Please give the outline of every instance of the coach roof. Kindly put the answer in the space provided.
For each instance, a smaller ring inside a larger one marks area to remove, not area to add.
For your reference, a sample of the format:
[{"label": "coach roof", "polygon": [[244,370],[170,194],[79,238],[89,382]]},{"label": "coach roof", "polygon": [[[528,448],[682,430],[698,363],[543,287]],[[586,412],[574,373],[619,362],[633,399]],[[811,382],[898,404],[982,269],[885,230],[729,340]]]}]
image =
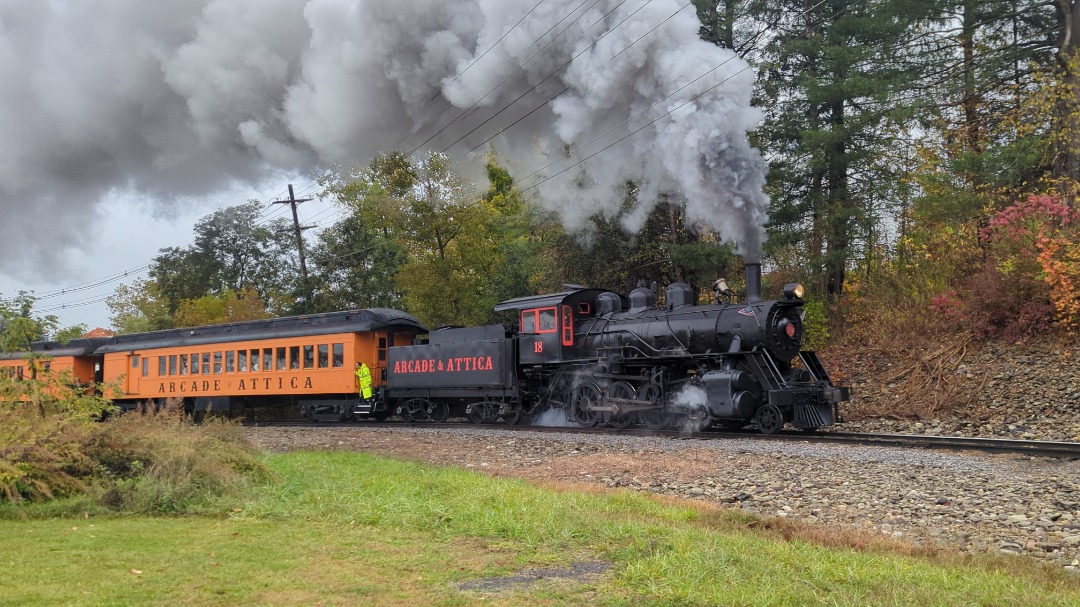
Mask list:
[{"label": "coach roof", "polygon": [[74,339],[64,343],[55,341],[33,342],[30,351],[0,352],[0,360],[9,360],[26,359],[31,355],[59,357],[64,356],[85,356],[93,354],[96,350],[108,342],[112,338],[104,337]]},{"label": "coach roof", "polygon": [[108,344],[99,349],[98,353],[120,352],[146,348],[157,348],[224,343],[252,340],[260,340],[393,329],[410,330],[420,333],[427,332],[426,328],[414,317],[399,310],[383,308],[372,308],[336,312],[259,320],[122,335],[111,338]]}]

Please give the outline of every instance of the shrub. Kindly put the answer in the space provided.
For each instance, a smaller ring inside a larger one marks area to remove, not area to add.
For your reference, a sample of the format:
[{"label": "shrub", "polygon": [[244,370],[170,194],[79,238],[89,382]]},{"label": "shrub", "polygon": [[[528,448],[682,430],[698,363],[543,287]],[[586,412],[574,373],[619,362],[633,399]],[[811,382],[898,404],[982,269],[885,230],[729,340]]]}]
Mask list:
[{"label": "shrub", "polygon": [[82,446],[98,430],[92,424],[72,416],[53,413],[42,416],[28,404],[0,404],[0,500],[11,502],[36,501],[68,496],[89,489],[85,479],[93,472],[94,462],[82,451]]},{"label": "shrub", "polygon": [[804,308],[805,314],[804,318],[805,336],[803,348],[809,350],[816,350],[822,348],[829,340],[828,318],[826,313],[827,307],[824,302],[811,298],[806,301]]},{"label": "shrub", "polygon": [[[987,299],[983,302],[983,325],[989,335],[999,328],[1001,337],[1014,338],[1045,331],[1052,322],[1067,330],[1074,330],[1080,322],[1080,213],[1051,195],[1039,195],[1017,202],[994,214],[979,236],[989,246],[991,262],[975,280],[996,288],[983,292],[975,291]],[[995,272],[1003,280],[993,281]]]},{"label": "shrub", "polygon": [[253,485],[271,480],[273,475],[259,460],[257,451],[245,440],[238,422],[213,418],[196,425],[185,417],[179,404],[168,407],[132,412],[110,420],[87,448],[89,455],[97,462],[101,502],[110,509],[134,513],[192,513],[212,509],[221,498],[237,498]]},{"label": "shrub", "polygon": [[0,503],[27,505],[62,498],[76,498],[82,509],[89,501],[110,510],[134,513],[195,513],[213,510],[222,499],[236,499],[253,485],[271,480],[272,475],[262,463],[256,450],[244,439],[240,426],[234,421],[212,419],[197,425],[185,418],[178,403],[170,407],[133,412],[98,421],[89,402],[102,399],[84,391],[61,398],[43,386],[29,386],[35,381],[22,381],[23,387],[1,386],[5,390],[46,396],[36,400],[9,400],[0,405]]}]

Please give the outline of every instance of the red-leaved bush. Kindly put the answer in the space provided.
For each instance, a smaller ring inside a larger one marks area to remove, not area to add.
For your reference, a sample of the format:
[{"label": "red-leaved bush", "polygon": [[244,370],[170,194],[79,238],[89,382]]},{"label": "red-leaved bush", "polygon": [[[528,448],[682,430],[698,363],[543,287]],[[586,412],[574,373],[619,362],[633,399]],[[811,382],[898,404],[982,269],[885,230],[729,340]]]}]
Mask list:
[{"label": "red-leaved bush", "polygon": [[1075,329],[1080,319],[1080,213],[1053,195],[1031,196],[996,213],[980,233],[980,239],[990,250],[989,263],[971,281],[975,326],[984,333],[1013,339],[1047,330],[1050,324],[1056,324],[1070,330]]}]

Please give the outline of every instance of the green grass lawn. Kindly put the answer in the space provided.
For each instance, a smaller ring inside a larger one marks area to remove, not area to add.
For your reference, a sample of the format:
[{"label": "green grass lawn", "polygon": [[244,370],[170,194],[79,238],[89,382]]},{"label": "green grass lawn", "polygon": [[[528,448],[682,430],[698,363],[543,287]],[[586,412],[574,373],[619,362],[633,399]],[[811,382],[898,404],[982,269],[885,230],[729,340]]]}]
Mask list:
[{"label": "green grass lawn", "polygon": [[[267,461],[283,480],[266,486],[246,502],[223,505],[221,517],[12,519],[19,511],[7,509],[0,523],[0,605],[633,605],[978,605],[983,606],[1080,605],[1080,578],[1017,558],[973,561],[965,558],[903,556],[882,549],[828,548],[810,541],[786,540],[740,512],[667,505],[649,497],[628,492],[593,493],[535,487],[524,482],[346,452],[273,454]],[[563,567],[576,562],[610,563],[606,572],[575,578],[552,578],[531,584],[498,581],[533,569]],[[480,590],[462,590],[469,581]]]}]

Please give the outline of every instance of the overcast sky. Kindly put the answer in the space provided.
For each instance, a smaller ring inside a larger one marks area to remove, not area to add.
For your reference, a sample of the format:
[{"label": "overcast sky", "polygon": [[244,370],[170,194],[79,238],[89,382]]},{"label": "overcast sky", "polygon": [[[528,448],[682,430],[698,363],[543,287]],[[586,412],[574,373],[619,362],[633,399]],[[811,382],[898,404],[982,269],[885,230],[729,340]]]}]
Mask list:
[{"label": "overcast sky", "polygon": [[[203,197],[180,202],[175,208],[175,214],[162,216],[154,202],[129,194],[109,196],[101,205],[110,215],[92,227],[101,246],[69,251],[59,262],[57,274],[14,276],[0,271],[0,296],[9,299],[21,291],[29,291],[40,297],[38,307],[42,314],[55,314],[64,326],[82,324],[90,328],[109,328],[109,311],[104,301],[119,284],[129,284],[136,278],[147,276],[144,266],[164,247],[184,247],[192,242],[194,226],[198,220],[218,209],[244,203],[253,198],[268,206],[265,221],[291,216],[287,205],[268,205],[275,198],[287,198],[286,187],[291,182],[298,198],[314,198],[298,206],[298,214],[302,225],[326,226],[338,216],[340,209],[331,203],[317,198],[318,186],[310,177],[282,175],[261,185],[235,187]],[[318,229],[305,231],[309,242]]]},{"label": "overcast sky", "polygon": [[[162,247],[188,244],[194,221],[222,206],[277,196],[290,179],[307,188],[317,167],[365,165],[374,154],[398,148],[421,154],[431,150],[445,153],[477,184],[483,154],[494,150],[537,202],[558,213],[569,230],[584,228],[591,213],[615,213],[623,199],[615,190],[631,178],[641,185],[640,206],[624,220],[628,231],[638,230],[661,192],[678,192],[686,200],[688,221],[714,230],[752,257],[759,255],[768,201],[762,190],[766,164],[745,136],[763,117],[750,103],[754,73],[732,52],[701,41],[693,6],[679,0],[137,0],[0,0],[0,174],[0,294],[8,298],[22,288],[42,295],[146,264]],[[63,323],[107,324],[103,306],[59,309]],[[54,310],[65,298],[43,298],[41,310]]]}]

